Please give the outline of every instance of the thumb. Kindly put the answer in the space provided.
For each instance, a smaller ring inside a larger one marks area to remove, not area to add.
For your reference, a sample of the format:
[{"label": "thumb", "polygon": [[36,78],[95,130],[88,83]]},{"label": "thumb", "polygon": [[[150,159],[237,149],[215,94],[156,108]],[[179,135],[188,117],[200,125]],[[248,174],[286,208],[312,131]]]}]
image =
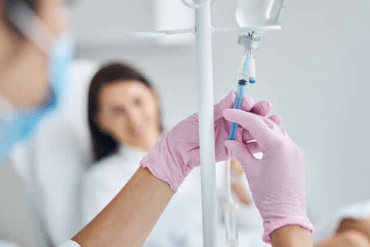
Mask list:
[{"label": "thumb", "polygon": [[247,177],[251,175],[256,173],[259,166],[257,165],[258,159],[255,158],[251,152],[246,146],[246,145],[238,141],[226,140],[224,143],[229,153],[230,153],[241,163],[245,173]]},{"label": "thumb", "polygon": [[274,136],[274,134],[269,127],[263,117],[257,115],[249,112],[245,112],[240,110],[234,109],[227,109],[223,111],[224,118],[231,122],[235,122],[237,123],[246,130],[249,131],[250,135],[256,140],[262,149],[267,145]]}]

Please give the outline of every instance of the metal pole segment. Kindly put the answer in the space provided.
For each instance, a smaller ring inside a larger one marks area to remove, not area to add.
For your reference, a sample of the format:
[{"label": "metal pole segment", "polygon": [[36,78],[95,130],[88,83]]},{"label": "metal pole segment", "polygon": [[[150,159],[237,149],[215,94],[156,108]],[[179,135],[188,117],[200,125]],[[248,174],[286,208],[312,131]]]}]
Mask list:
[{"label": "metal pole segment", "polygon": [[204,247],[216,247],[216,220],[217,216],[216,191],[215,153],[213,97],[213,80],[212,41],[211,10],[211,3],[208,1],[202,4],[200,8],[195,9],[196,41],[197,67],[197,74],[199,89],[199,102],[200,106],[199,111],[200,156],[201,164],[202,212],[203,224],[203,243]]}]

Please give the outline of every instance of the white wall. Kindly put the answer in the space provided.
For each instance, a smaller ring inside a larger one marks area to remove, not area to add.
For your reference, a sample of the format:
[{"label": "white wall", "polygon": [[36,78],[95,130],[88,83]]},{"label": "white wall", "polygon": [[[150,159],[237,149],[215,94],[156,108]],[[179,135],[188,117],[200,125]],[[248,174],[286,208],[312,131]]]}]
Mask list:
[{"label": "white wall", "polygon": [[[283,124],[294,141],[300,145],[306,156],[308,204],[309,214],[316,220],[337,208],[351,202],[370,198],[370,160],[368,139],[370,138],[369,115],[367,110],[370,87],[368,83],[368,70],[370,51],[368,44],[370,40],[369,24],[370,0],[334,1],[310,0],[312,1],[287,1],[288,6],[282,17],[282,31],[267,34],[261,49],[254,54],[257,60],[257,84],[247,89],[247,94],[258,100],[267,99],[273,103],[273,112],[282,115],[284,120]],[[197,89],[195,73],[195,51],[193,46],[186,46],[165,48],[153,45],[141,46],[130,46],[105,44],[101,46],[86,46],[81,42],[78,48],[77,57],[105,61],[109,59],[120,59],[131,62],[143,69],[155,83],[160,93],[164,107],[165,124],[168,129],[181,119],[197,110]],[[235,36],[215,33],[214,51],[215,100],[219,100],[236,85],[235,80],[242,48],[237,45]],[[119,21],[118,16],[108,16],[110,5],[97,0],[78,2],[76,12],[81,14],[77,19],[88,21],[93,17],[97,20],[112,19]],[[236,27],[234,15],[236,0],[220,0],[214,8],[214,26],[219,27]],[[122,6],[140,6],[130,24],[141,30],[148,25],[147,18],[141,18],[140,14],[149,13],[152,7],[151,1],[145,0],[137,1],[119,0]],[[99,4],[105,8],[100,12],[95,9],[94,16],[87,10]],[[92,28],[88,32],[93,38],[97,31]],[[77,25],[77,34],[81,33]]]}]

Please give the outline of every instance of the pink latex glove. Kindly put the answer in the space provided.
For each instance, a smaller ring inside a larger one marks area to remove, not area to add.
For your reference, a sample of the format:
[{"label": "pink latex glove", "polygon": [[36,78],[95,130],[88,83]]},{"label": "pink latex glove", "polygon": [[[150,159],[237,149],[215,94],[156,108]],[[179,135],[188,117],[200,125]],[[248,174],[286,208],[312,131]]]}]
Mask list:
[{"label": "pink latex glove", "polygon": [[[241,163],[247,177],[254,201],[263,219],[264,231],[263,240],[269,244],[271,241],[270,234],[274,231],[286,225],[298,225],[309,230],[313,234],[313,227],[308,218],[306,212],[306,203],[304,173],[304,167],[302,154],[299,148],[290,138],[283,129],[268,118],[263,117],[240,110],[232,109],[228,109],[223,112],[224,117],[231,122],[236,122],[246,130],[248,131],[255,141],[246,140],[226,141],[225,144],[234,157]],[[263,153],[263,159],[257,159],[251,154],[259,150]]]},{"label": "pink latex glove", "polygon": [[[167,182],[175,193],[178,188],[190,171],[195,167],[200,165],[199,138],[199,133],[198,114],[193,114],[178,124],[162,137],[142,160],[141,166],[148,168],[154,176]],[[215,146],[216,162],[226,160],[227,156],[227,151],[224,145],[224,141],[228,138],[231,124],[222,116],[223,110],[233,108],[236,92],[230,92],[226,97],[214,106]],[[263,116],[267,115],[271,108],[271,104],[266,101],[261,101],[255,104],[252,98],[245,97],[241,107],[245,111],[250,111]],[[237,138],[241,139],[244,133],[244,138],[248,138],[247,133],[242,131],[241,126],[238,131]],[[271,119],[279,124],[281,120],[278,116],[272,116]]]}]

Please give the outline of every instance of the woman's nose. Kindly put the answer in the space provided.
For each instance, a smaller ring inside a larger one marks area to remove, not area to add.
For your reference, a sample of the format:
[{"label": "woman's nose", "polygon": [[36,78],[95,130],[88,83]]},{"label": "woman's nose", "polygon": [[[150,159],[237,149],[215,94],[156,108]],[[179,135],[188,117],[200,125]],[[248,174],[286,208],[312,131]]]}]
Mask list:
[{"label": "woman's nose", "polygon": [[140,126],[141,122],[141,116],[140,112],[134,109],[129,109],[127,112],[129,122],[132,127],[136,128]]}]

